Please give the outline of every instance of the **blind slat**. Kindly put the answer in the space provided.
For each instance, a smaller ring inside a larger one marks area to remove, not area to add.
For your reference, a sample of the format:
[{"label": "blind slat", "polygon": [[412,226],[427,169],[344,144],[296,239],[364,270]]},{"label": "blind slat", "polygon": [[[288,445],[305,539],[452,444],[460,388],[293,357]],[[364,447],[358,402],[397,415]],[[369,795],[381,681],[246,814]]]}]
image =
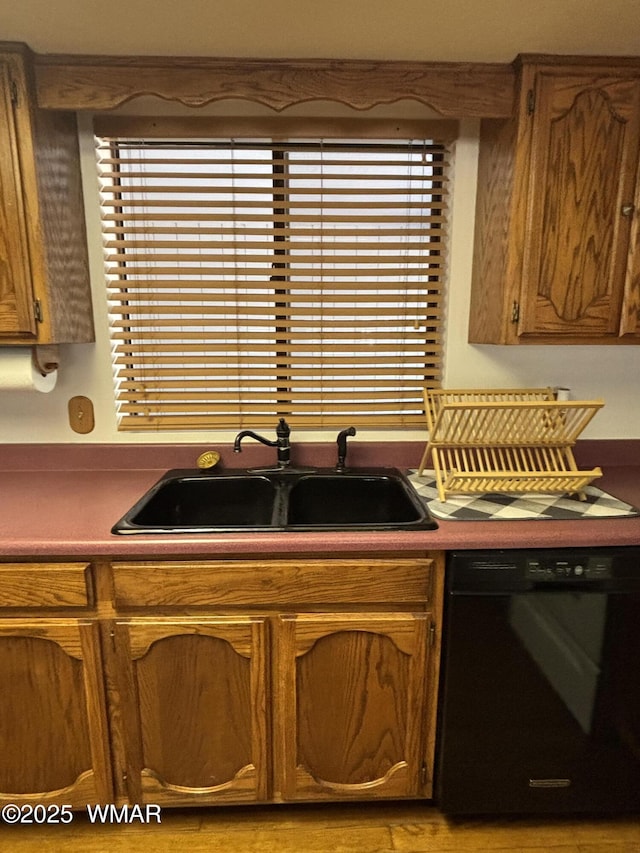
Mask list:
[{"label": "blind slat", "polygon": [[[225,255],[240,250],[273,250],[274,231],[270,228],[263,240],[249,240],[245,239],[239,240],[186,240],[178,237],[172,241],[155,239],[147,241],[129,239],[105,241],[104,250],[116,250],[116,252],[107,251],[107,258],[117,258],[118,253],[123,251],[134,252],[141,250],[158,252],[169,249],[179,252],[195,249],[209,253],[222,251]],[[404,230],[400,233],[392,232],[393,240],[384,239],[381,233],[377,241],[366,241],[352,237],[347,240],[344,236],[340,239],[330,239],[326,233],[322,232],[322,244],[329,247],[335,252],[342,252],[401,249],[410,250],[416,252],[433,247],[434,241],[431,235],[425,239],[423,231],[416,231],[411,235]],[[284,244],[284,248],[289,251],[314,250],[318,246],[317,242],[297,238]],[[278,230],[277,237],[292,237],[291,229],[286,236]],[[422,240],[410,240],[410,236],[422,236]],[[202,229],[197,233],[202,234]]]},{"label": "blind slat", "polygon": [[[194,235],[198,233],[198,222],[221,222],[220,229],[236,224],[247,227],[247,233],[251,233],[254,224],[275,223],[279,226],[288,224],[311,223],[317,226],[325,227],[330,223],[344,232],[356,221],[359,228],[364,225],[392,225],[398,228],[404,224],[429,223],[433,221],[442,221],[442,217],[429,214],[415,214],[391,215],[369,214],[363,209],[358,219],[347,219],[343,216],[322,212],[321,217],[316,213],[307,214],[298,212],[294,215],[270,213],[253,214],[245,211],[239,212],[225,210],[223,219],[219,213],[211,213],[201,210],[196,213],[149,211],[143,212],[127,211],[126,218],[122,212],[111,213],[103,207],[103,222],[122,222],[124,217],[127,222],[147,222],[145,233],[150,233],[149,224],[156,221],[187,222],[193,223]],[[446,211],[446,207],[441,205],[438,211]],[[434,210],[434,205],[428,209]]]},{"label": "blind slat", "polygon": [[[359,374],[359,386],[364,393],[378,389],[377,382],[382,382],[380,388],[386,390],[391,389],[402,390],[405,394],[415,398],[421,395],[421,388],[420,383],[424,376],[415,371],[414,384],[410,386],[402,386],[397,379],[387,379],[379,376],[371,378],[366,375]],[[248,383],[247,387],[253,390],[267,387],[273,395],[274,381],[272,377],[247,379],[244,375],[232,376],[223,380],[206,380],[206,389],[222,389],[226,390]],[[304,387],[314,383],[321,385],[324,383],[339,391],[346,388],[353,392],[353,383],[349,386],[349,379],[344,376],[334,377],[323,372],[321,376],[311,376],[307,373],[299,375],[292,387]],[[140,390],[140,383],[135,380],[127,380],[127,384],[123,384],[124,390],[136,389]],[[176,382],[173,386],[165,383],[156,387],[170,390],[175,387]],[[195,388],[204,388],[204,385],[196,385]]]},{"label": "blind slat", "polygon": [[[182,280],[185,296],[181,296],[180,282],[173,279],[126,279],[108,282],[109,298],[115,301],[134,301],[147,298],[150,293],[157,292],[157,304],[172,298],[174,293],[178,294],[177,301],[195,292],[204,300],[237,299],[239,304],[244,300],[275,301],[277,290],[284,291],[276,296],[286,299],[287,295],[302,297],[303,292],[313,293],[317,299],[320,286],[318,281],[298,279],[288,283],[287,290],[277,282],[270,279],[253,281],[204,278]],[[350,295],[353,300],[372,298],[379,292],[396,295],[396,304],[406,295],[413,301],[418,293],[431,302],[439,298],[440,281],[436,270],[430,271],[427,284],[423,279],[407,279],[402,282],[370,279],[359,276],[357,294],[354,290],[352,282],[336,280],[330,283],[330,289],[324,283],[321,289],[331,294],[331,301],[335,301],[337,294]]]},{"label": "blind slat", "polygon": [[[248,265],[243,267],[239,260],[235,267],[215,267],[199,266],[187,267],[183,266],[158,268],[143,266],[129,268],[126,264],[116,267],[108,267],[108,274],[125,276],[138,274],[146,276],[155,275],[168,275],[173,276],[195,274],[201,269],[217,276],[225,274],[229,275],[242,276],[241,281],[246,281],[249,287],[251,281],[250,277],[269,277],[286,274],[284,269],[280,272],[272,267],[252,267]],[[393,277],[396,281],[403,276],[418,276],[424,279],[426,275],[430,275],[432,270],[437,270],[444,264],[443,256],[430,256],[424,261],[421,269],[416,269],[400,266],[380,269],[378,275],[388,277]],[[355,267],[332,268],[326,272],[331,279],[340,277],[354,279],[364,273],[370,275],[375,272],[370,269],[363,269]],[[296,275],[320,275],[323,271],[309,266],[286,271],[291,276]],[[243,271],[238,273],[238,267]]]},{"label": "blind slat", "polygon": [[[169,413],[176,410],[180,413],[180,408],[185,406],[182,402],[164,401],[160,404],[143,401],[138,403],[124,402],[121,407],[124,411],[131,413],[139,412],[148,415],[153,412],[157,416],[162,416],[165,411]],[[377,400],[372,402],[379,412],[391,412],[402,411],[411,412],[412,408],[419,407],[417,398],[406,404],[401,401],[394,401],[388,402]],[[341,411],[347,415],[359,407],[349,398],[342,403],[332,402],[332,410],[336,412]],[[306,412],[312,414],[317,411],[318,405],[296,401],[291,404],[291,408],[301,413]],[[257,411],[274,411],[274,402],[264,401],[259,401],[255,403],[249,400],[247,405]],[[211,408],[208,402],[202,403],[189,401],[189,410],[193,413],[211,413]],[[233,405],[228,403],[222,398],[217,404],[217,408],[226,411],[233,411]],[[363,401],[361,405],[367,409],[367,401]]]},{"label": "blind slat", "polygon": [[[350,412],[334,415],[322,413],[308,416],[286,413],[289,425],[294,429],[322,428],[342,429],[347,418],[350,425],[357,427],[397,428],[422,428],[424,424],[424,414],[395,414],[379,413],[373,422],[371,416]],[[136,417],[123,418],[119,427],[122,431],[131,432],[190,430],[212,430],[212,414],[177,416],[164,413],[160,416],[147,417],[142,413],[137,413]],[[280,410],[275,407],[265,414],[244,411],[240,418],[240,423],[250,423],[256,428],[271,428],[275,418],[281,417]],[[215,426],[221,429],[236,429],[239,422],[238,410],[231,410],[230,413],[218,411],[215,417]]]},{"label": "blind slat", "polygon": [[[103,171],[103,178],[112,182],[113,188],[103,188],[103,192],[147,194],[160,192],[168,194],[183,192],[207,193],[252,192],[271,191],[271,174],[263,172],[235,172],[230,187],[224,171],[215,172],[211,171],[191,172],[184,170],[173,173],[168,170],[159,173],[149,170],[137,172],[123,170],[115,172]],[[435,170],[423,169],[420,174],[386,173],[379,170],[369,176],[371,189],[374,194],[378,192],[401,194],[405,192],[436,194],[432,188],[434,180],[441,184],[447,181],[447,177],[433,174]],[[331,186],[330,181],[344,181],[348,173],[332,173],[324,169],[320,176],[312,171],[279,171],[277,177],[279,181],[293,181],[298,185],[289,187],[289,193],[306,195],[319,193],[346,194],[367,192],[367,187],[355,187]],[[394,183],[396,186],[378,187],[379,183]],[[210,181],[221,181],[221,186],[211,185]],[[312,186],[312,182],[324,184],[328,186]],[[396,187],[402,181],[402,191]],[[246,186],[242,182],[254,182]],[[170,181],[180,182],[174,185]]]},{"label": "blind slat", "polygon": [[314,301],[293,298],[280,302],[276,308],[273,304],[243,305],[218,307],[215,303],[211,305],[128,305],[123,308],[123,317],[113,316],[111,328],[139,329],[148,328],[177,329],[196,326],[204,326],[211,329],[227,329],[234,324],[250,327],[254,330],[261,328],[273,328],[277,319],[279,329],[292,329],[302,325],[309,328],[329,328],[334,325],[351,325],[354,331],[372,330],[381,323],[400,322],[406,324],[410,319],[413,332],[420,326],[435,319],[441,319],[443,312],[440,302],[419,302],[412,300],[400,305],[390,300],[376,299],[373,295],[356,308],[347,301],[324,306],[322,316],[309,316],[309,305],[314,306]]},{"label": "blind slat", "polygon": [[[114,207],[119,209],[120,219],[127,218],[129,208],[167,207],[174,211],[192,208],[212,208],[227,211],[243,210],[247,208],[251,210],[260,210],[262,206],[257,199],[206,199],[202,198],[188,199],[168,199],[132,198],[123,203],[119,198],[102,198],[101,205],[107,209]],[[361,201],[345,201],[335,200],[313,205],[311,200],[300,201],[295,199],[289,199],[286,204],[289,210],[301,209],[306,210],[311,207],[322,207],[322,217],[326,211],[337,210],[346,210],[363,211],[376,209],[410,211],[424,207],[424,201],[419,198],[406,201],[375,200],[370,192],[369,197]],[[279,220],[277,214],[270,214],[273,205],[264,205],[264,216],[255,213],[253,217],[266,221]],[[319,215],[317,212],[309,215],[308,221],[317,223]],[[344,217],[348,222],[358,222],[360,218]],[[295,218],[290,215],[289,222]]]},{"label": "blind slat", "polygon": [[[201,224],[216,218],[202,215],[193,218],[193,228],[185,225],[167,227],[156,224],[150,232],[148,226],[112,224],[113,216],[103,216],[103,234],[123,235],[124,239],[116,241],[106,241],[106,248],[117,247],[121,249],[138,246],[139,242],[131,240],[130,235],[151,235],[156,244],[158,235],[171,235],[185,243],[184,236],[193,237],[195,229],[198,238],[194,245],[200,245],[203,235],[224,235],[228,245],[230,236],[241,236],[244,244],[247,237],[264,236],[272,240],[274,235],[274,228],[272,224],[265,227],[243,221],[240,226],[228,217],[215,228]],[[328,225],[326,219],[316,221],[315,227],[302,228],[297,221],[292,227],[279,218],[277,236],[294,236],[298,239],[302,236],[312,236],[317,234],[318,224],[322,227],[323,238],[327,240],[334,239],[344,240],[344,236],[356,238],[347,230],[334,225]],[[356,237],[360,241],[362,237],[373,236],[381,239],[391,236],[398,240],[399,234],[397,227],[384,229],[381,222],[375,229],[364,228],[360,222]],[[428,240],[424,228],[409,227],[406,219],[402,225],[401,237],[420,236]],[[446,221],[443,216],[425,215],[418,218],[421,223],[438,224]],[[169,244],[175,246],[175,240]]]},{"label": "blind slat", "polygon": [[[207,351],[232,353],[238,348],[238,344],[242,344],[253,353],[272,354],[276,351],[287,352],[303,352],[318,353],[318,347],[322,345],[323,359],[330,355],[340,354],[357,360],[367,359],[373,363],[384,353],[398,353],[399,349],[398,343],[402,344],[401,355],[395,357],[397,361],[401,361],[403,356],[413,353],[419,355],[423,353],[425,348],[422,342],[418,340],[414,343],[399,339],[393,342],[376,342],[374,353],[368,341],[358,342],[349,341],[349,346],[341,346],[337,343],[332,343],[327,341],[322,344],[312,341],[307,343],[304,336],[300,336],[300,340],[282,341],[276,341],[275,334],[270,342],[257,341],[241,337],[237,340],[233,340],[222,343],[208,342]],[[184,333],[185,340],[192,340],[196,336],[192,333]],[[113,337],[117,338],[124,333],[116,333]],[[171,336],[175,339],[180,335],[176,333]],[[338,335],[332,334],[332,338]]]},{"label": "blind slat", "polygon": [[[184,378],[191,376],[202,376],[205,371],[209,382],[214,385],[218,384],[222,386],[240,376],[248,382],[254,381],[256,377],[273,377],[273,366],[236,364],[234,369],[229,369],[223,379],[215,379],[216,373],[209,368],[219,364],[219,360],[212,356],[200,356],[195,359],[185,361],[182,357],[162,355],[157,356],[139,356],[135,358],[121,355],[115,360],[120,366],[119,375],[121,380],[147,374],[154,377]],[[352,374],[364,377],[374,376],[378,379],[385,376],[397,376],[397,367],[386,367],[381,363],[372,368],[369,364],[362,367],[342,359],[332,363],[324,362],[320,366],[314,358],[297,358],[290,366],[291,377],[299,375],[331,378],[334,383],[351,382]],[[166,367],[177,363],[181,367]],[[135,361],[135,367],[130,365]]]},{"label": "blind slat", "polygon": [[[316,254],[302,254],[300,249],[294,245],[283,246],[267,253],[248,252],[240,245],[240,257],[244,264],[254,265],[259,264],[270,264],[269,271],[275,274],[274,266],[287,265],[295,270],[303,270],[309,265],[320,270],[334,271],[344,264],[369,264],[378,267],[390,265],[414,265],[421,266],[440,256],[441,250],[440,243],[435,240],[418,249],[408,244],[397,243],[390,246],[384,245],[379,247],[379,252],[375,254],[354,254],[353,250],[358,248],[356,243],[353,247],[329,246],[323,254],[323,246],[315,249]],[[223,263],[229,264],[225,268],[227,272],[233,271],[238,262],[238,255],[233,252],[211,253],[203,250],[196,253],[181,250],[176,252],[167,253],[160,250],[138,253],[134,250],[127,253],[122,265],[122,254],[106,254],[106,263],[110,269],[137,268],[137,264],[148,264],[150,260],[166,269],[165,264],[177,262],[204,265]],[[389,252],[399,252],[399,254],[389,254]]]},{"label": "blind slat", "polygon": [[[389,393],[375,392],[370,389],[363,389],[357,392],[322,388],[308,389],[294,386],[287,389],[292,401],[292,405],[298,404],[304,406],[321,403],[329,398],[333,406],[341,402],[368,403],[374,402],[379,405],[391,407],[398,404],[399,398],[413,408],[422,396],[415,388],[413,394],[405,396],[399,387],[389,389]],[[229,400],[229,389],[200,391],[194,388],[188,392],[178,392],[163,390],[150,391],[146,388],[143,396],[145,408],[152,404],[159,407],[164,404],[174,406],[198,404],[202,401],[206,405],[208,401],[224,402]],[[243,388],[245,399],[269,404],[277,393],[277,389],[262,390],[252,387],[248,392]],[[134,406],[139,405],[141,400],[140,389],[123,392],[122,399]]]}]

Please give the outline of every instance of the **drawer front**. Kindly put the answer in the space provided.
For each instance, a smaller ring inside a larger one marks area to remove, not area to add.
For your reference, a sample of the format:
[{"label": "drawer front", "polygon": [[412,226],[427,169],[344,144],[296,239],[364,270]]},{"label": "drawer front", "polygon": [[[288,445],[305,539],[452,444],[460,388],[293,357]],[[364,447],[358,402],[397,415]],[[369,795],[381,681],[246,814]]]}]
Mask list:
[{"label": "drawer front", "polygon": [[23,608],[85,608],[93,604],[90,564],[84,563],[5,563],[0,565],[0,607]]},{"label": "drawer front", "polygon": [[180,562],[113,563],[115,602],[117,607],[132,607],[146,605],[165,606],[194,606],[207,605],[246,606],[323,605],[349,603],[383,603],[389,605],[429,601],[435,561],[429,557],[383,559],[294,559],[268,561],[244,560]]}]

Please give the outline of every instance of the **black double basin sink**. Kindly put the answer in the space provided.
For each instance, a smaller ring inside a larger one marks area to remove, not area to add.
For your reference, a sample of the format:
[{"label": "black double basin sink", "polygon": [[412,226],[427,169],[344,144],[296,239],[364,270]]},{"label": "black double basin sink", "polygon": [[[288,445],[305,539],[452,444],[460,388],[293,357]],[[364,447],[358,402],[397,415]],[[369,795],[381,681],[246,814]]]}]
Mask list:
[{"label": "black double basin sink", "polygon": [[332,469],[316,469],[310,472],[287,469],[260,472],[239,470],[216,473],[177,469],[167,472],[112,528],[112,533],[123,534],[196,534],[239,531],[388,530],[420,530],[435,529],[437,525],[405,476],[396,468],[374,468],[370,469],[348,469],[340,473]]}]

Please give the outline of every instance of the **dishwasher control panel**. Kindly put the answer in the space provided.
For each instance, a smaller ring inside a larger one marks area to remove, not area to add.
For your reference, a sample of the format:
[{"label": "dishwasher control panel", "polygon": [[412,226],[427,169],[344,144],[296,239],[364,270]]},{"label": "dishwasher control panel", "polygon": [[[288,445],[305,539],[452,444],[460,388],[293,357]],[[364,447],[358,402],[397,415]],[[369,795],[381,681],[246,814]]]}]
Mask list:
[{"label": "dishwasher control panel", "polygon": [[550,549],[538,548],[529,550],[515,549],[452,551],[447,554],[447,588],[454,594],[472,594],[476,592],[491,594],[507,594],[511,592],[527,592],[540,587],[559,588],[564,585],[574,590],[582,588],[614,590],[640,590],[640,547],[600,548],[579,547]]},{"label": "dishwasher control panel", "polygon": [[612,556],[598,555],[587,555],[571,557],[560,557],[552,554],[547,557],[545,556],[528,557],[526,561],[528,579],[536,581],[576,580],[600,580],[612,578]]}]

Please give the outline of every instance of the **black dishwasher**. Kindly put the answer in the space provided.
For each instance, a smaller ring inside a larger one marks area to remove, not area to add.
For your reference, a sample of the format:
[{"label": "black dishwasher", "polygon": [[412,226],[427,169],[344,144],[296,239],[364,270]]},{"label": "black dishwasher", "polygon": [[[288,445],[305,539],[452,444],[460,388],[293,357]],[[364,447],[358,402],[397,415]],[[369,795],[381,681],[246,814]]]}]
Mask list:
[{"label": "black dishwasher", "polygon": [[468,551],[448,555],[442,693],[436,789],[440,808],[448,814],[612,812],[640,811],[640,547],[579,549]]}]

